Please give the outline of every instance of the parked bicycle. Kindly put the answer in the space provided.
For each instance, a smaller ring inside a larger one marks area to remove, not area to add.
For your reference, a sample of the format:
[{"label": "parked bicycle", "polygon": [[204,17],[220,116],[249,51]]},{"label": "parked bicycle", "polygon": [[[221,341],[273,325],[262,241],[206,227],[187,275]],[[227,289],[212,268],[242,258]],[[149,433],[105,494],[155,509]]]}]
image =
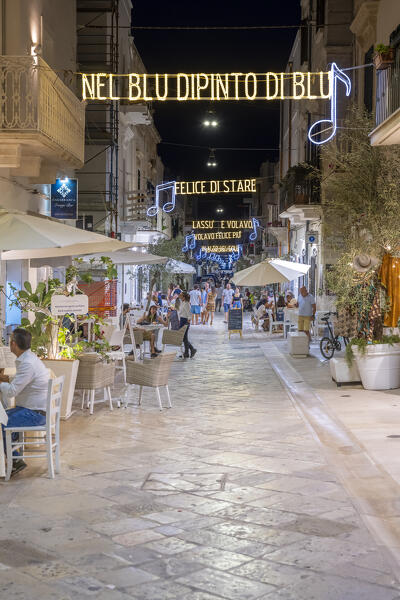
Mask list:
[{"label": "parked bicycle", "polygon": [[[338,314],[334,312],[328,312],[319,320],[325,322],[328,330],[328,335],[323,337],[320,341],[320,350],[323,357],[329,360],[334,356],[335,350],[340,351],[342,346],[339,335],[334,335],[332,323],[329,316]],[[343,341],[345,346],[347,346],[349,340],[347,337],[343,337]]]}]

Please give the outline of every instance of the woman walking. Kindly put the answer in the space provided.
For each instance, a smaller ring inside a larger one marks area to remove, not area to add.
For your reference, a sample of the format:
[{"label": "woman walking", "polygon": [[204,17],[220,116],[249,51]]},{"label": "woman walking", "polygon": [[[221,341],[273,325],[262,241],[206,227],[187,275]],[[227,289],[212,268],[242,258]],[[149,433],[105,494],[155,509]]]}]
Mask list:
[{"label": "woman walking", "polygon": [[180,296],[181,300],[178,313],[180,318],[180,328],[187,325],[187,328],[183,340],[185,350],[184,353],[184,358],[193,358],[197,351],[189,341],[188,336],[188,332],[190,327],[190,323],[192,315],[191,308],[190,299],[190,295],[186,292],[182,292]]},{"label": "woman walking", "polygon": [[208,293],[207,300],[206,308],[205,323],[208,323],[209,317],[210,319],[210,326],[214,325],[213,324],[213,321],[214,315],[216,308],[216,303],[217,293],[214,287],[212,287],[210,292]]},{"label": "woman walking", "polygon": [[242,308],[242,296],[240,292],[240,288],[237,286],[236,286],[232,299],[232,309],[238,309]]}]

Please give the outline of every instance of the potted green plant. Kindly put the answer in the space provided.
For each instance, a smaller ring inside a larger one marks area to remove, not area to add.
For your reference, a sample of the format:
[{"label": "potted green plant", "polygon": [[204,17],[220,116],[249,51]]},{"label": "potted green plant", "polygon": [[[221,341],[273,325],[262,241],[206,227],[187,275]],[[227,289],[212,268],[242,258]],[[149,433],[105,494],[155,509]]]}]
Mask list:
[{"label": "potted green plant", "polygon": [[378,44],[375,48],[375,54],[373,58],[374,65],[377,70],[382,70],[386,69],[393,64],[394,60],[394,49],[389,46],[382,44]]},{"label": "potted green plant", "polygon": [[[63,374],[65,378],[61,410],[61,419],[68,419],[72,413],[72,404],[79,362],[76,358],[75,352],[71,347],[72,335],[68,328],[63,325],[64,318],[55,318],[50,311],[52,295],[66,292],[58,279],[49,279],[46,284],[42,281],[38,284],[35,291],[33,291],[30,282],[25,282],[22,290],[13,289],[14,295],[12,302],[19,306],[26,313],[34,313],[32,318],[25,317],[21,318],[21,326],[30,331],[32,338],[32,350],[43,360],[46,365],[57,377]],[[72,323],[72,317],[68,318]]]}]

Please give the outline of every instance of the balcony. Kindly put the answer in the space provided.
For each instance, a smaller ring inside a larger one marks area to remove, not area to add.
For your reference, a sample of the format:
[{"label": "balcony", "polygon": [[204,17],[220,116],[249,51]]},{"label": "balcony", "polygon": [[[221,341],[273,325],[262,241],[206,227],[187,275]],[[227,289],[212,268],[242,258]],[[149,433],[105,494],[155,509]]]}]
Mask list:
[{"label": "balcony", "polygon": [[143,228],[148,229],[152,223],[152,218],[147,215],[147,211],[150,206],[154,204],[154,199],[152,200],[146,192],[142,190],[131,190],[126,193],[124,207],[124,221],[131,222],[143,223]]},{"label": "balcony", "polygon": [[321,210],[320,207],[320,187],[318,179],[312,177],[312,169],[306,165],[296,165],[288,171],[282,183],[280,202],[280,218],[290,219],[292,223],[302,223],[308,220],[313,220],[319,218]]},{"label": "balcony", "polygon": [[398,50],[396,54],[395,62],[386,69],[377,71],[376,98],[376,128],[369,134],[372,146],[400,144],[400,51]]},{"label": "balcony", "polygon": [[84,161],[85,107],[41,57],[0,56],[0,84],[2,92],[0,99],[0,167],[11,169],[11,174],[30,177],[34,183],[49,183],[55,179],[57,171],[61,168],[82,168]]}]

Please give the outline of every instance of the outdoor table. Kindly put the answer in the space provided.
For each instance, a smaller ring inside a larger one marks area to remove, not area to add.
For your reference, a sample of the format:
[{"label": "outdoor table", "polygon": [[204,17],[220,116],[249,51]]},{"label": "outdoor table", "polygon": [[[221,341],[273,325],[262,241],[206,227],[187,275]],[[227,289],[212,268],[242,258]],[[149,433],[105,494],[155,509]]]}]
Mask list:
[{"label": "outdoor table", "polygon": [[154,331],[155,335],[155,343],[156,347],[158,346],[158,342],[159,334],[160,330],[166,326],[163,325],[158,323],[145,325],[147,324],[142,324],[136,323],[136,327],[140,328],[146,331]]}]

